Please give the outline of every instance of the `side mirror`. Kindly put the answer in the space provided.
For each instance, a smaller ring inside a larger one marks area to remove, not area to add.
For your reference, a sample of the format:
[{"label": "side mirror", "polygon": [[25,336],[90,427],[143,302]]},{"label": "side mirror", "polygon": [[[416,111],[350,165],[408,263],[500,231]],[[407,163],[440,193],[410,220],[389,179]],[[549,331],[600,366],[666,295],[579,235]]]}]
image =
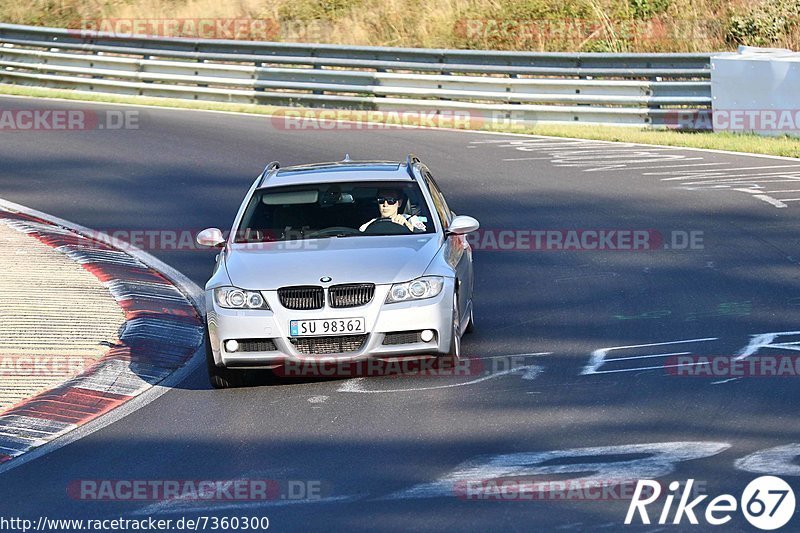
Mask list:
[{"label": "side mirror", "polygon": [[479,222],[475,218],[464,215],[458,215],[460,216],[455,216],[446,230],[446,234],[456,234],[460,235],[469,233],[478,230],[480,226]]},{"label": "side mirror", "polygon": [[198,245],[206,247],[223,247],[226,241],[220,229],[216,228],[208,228],[198,233],[196,237],[196,241]]}]

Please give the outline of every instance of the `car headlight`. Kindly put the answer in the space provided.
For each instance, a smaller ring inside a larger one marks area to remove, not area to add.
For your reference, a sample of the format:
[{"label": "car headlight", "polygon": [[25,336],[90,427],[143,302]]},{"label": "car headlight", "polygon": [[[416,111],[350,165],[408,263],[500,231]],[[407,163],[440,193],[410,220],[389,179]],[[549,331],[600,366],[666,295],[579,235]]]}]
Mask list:
[{"label": "car headlight", "polygon": [[391,303],[430,298],[436,296],[441,292],[444,285],[444,278],[437,276],[424,276],[408,282],[403,283],[393,284],[386,299],[385,303]]},{"label": "car headlight", "polygon": [[270,308],[261,294],[256,291],[249,291],[233,287],[219,287],[214,289],[214,297],[216,302],[220,307],[232,309],[254,309],[269,310]]}]

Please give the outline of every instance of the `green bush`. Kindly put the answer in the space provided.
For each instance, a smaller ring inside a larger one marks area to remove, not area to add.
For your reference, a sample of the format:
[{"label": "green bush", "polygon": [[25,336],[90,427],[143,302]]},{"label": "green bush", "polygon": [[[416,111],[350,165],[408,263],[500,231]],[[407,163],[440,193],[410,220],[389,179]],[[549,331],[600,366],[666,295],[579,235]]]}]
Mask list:
[{"label": "green bush", "polygon": [[649,19],[657,15],[665,13],[670,6],[670,0],[628,0],[629,7],[633,18],[643,20]]},{"label": "green bush", "polygon": [[305,21],[316,20],[322,20],[333,21],[362,4],[364,0],[295,0],[293,2],[281,5],[279,9],[279,15],[280,19]]},{"label": "green bush", "polygon": [[619,52],[621,51],[615,42],[605,39],[594,39],[585,43],[581,51],[582,52],[587,52],[591,53],[596,52]]},{"label": "green bush", "polygon": [[582,0],[565,0],[557,2],[550,0],[505,0],[500,3],[496,16],[511,20],[531,20],[577,18],[581,19],[594,18],[595,15],[589,3]]},{"label": "green bush", "polygon": [[771,0],[753,8],[744,14],[733,14],[728,21],[725,36],[727,42],[752,46],[767,46],[777,44],[797,26],[800,15],[800,0],[789,2],[781,0]]},{"label": "green bush", "polygon": [[[17,6],[0,2],[0,21],[12,21],[16,23],[41,26],[63,27],[76,28],[80,26],[81,20],[86,17],[80,6],[80,2],[73,0],[39,0],[32,3],[29,9],[20,10]],[[18,15],[13,17],[12,13]],[[18,17],[22,13],[22,18]]]}]

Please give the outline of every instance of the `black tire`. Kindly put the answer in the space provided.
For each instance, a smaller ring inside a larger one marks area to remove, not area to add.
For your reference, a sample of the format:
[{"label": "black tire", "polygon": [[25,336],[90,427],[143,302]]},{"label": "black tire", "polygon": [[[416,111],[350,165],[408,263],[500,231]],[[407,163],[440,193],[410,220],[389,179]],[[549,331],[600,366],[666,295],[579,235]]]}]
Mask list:
[{"label": "black tire", "polygon": [[457,360],[461,358],[461,349],[460,326],[460,317],[459,313],[457,295],[454,295],[453,304],[453,319],[451,341],[447,356]]},{"label": "black tire", "polygon": [[207,324],[205,330],[206,361],[208,370],[209,380],[213,388],[220,389],[239,387],[243,384],[246,376],[246,372],[241,370],[234,370],[217,366],[214,360]]}]

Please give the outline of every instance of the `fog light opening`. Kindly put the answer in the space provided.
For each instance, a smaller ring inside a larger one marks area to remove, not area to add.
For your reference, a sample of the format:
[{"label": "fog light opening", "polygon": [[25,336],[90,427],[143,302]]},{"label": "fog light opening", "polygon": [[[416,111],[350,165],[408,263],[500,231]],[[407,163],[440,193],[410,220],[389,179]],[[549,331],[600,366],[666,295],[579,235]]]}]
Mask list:
[{"label": "fog light opening", "polygon": [[431,330],[424,330],[420,333],[420,337],[423,342],[430,342],[434,337],[434,332]]},{"label": "fog light opening", "polygon": [[225,345],[226,351],[231,353],[237,351],[239,347],[239,343],[235,340],[229,340],[224,343],[226,344]]}]

